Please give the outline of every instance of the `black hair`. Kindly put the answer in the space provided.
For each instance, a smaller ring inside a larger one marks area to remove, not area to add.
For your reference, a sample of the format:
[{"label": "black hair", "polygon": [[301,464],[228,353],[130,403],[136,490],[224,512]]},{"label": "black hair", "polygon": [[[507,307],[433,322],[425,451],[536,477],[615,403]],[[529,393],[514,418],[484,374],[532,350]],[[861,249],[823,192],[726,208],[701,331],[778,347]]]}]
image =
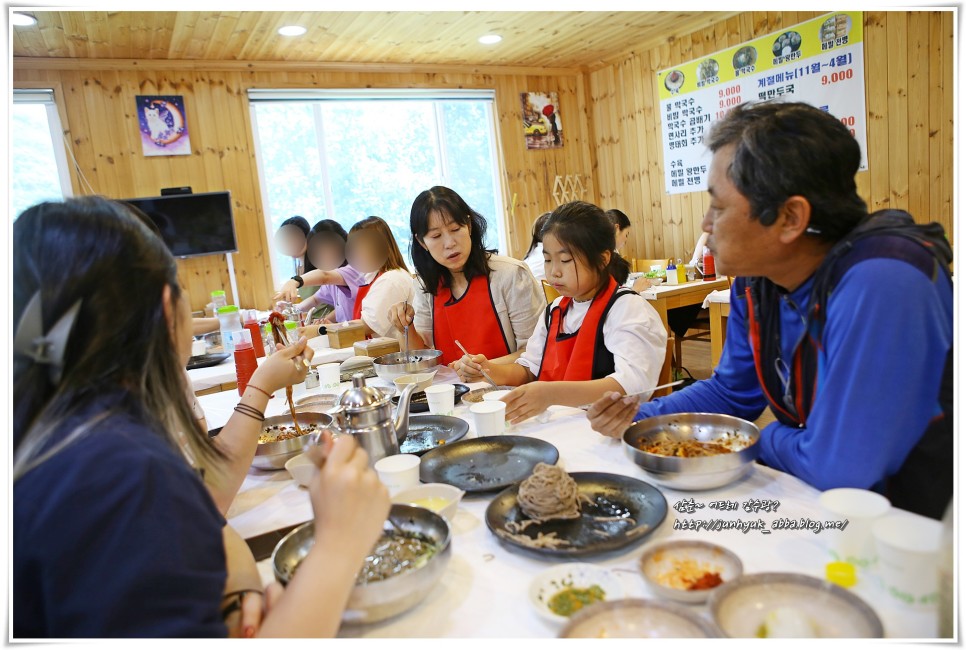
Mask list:
[{"label": "black hair", "polygon": [[303,235],[307,237],[310,231],[310,227],[308,221],[303,217],[296,215],[285,220],[280,224],[279,229],[288,225],[293,225],[297,227],[302,231]]},{"label": "black hair", "polygon": [[622,231],[631,227],[631,222],[625,213],[617,209],[610,209],[605,212],[605,216],[610,220],[612,224],[618,227]]},{"label": "black hair", "polygon": [[[314,236],[323,233],[334,233],[341,237],[343,242],[347,242],[348,234],[342,225],[336,221],[331,219],[322,219],[314,224],[307,234],[307,245],[304,263],[304,272],[315,270],[317,268],[312,262],[308,254],[309,244]],[[340,268],[348,264],[347,260],[344,259]]]},{"label": "black hair", "polygon": [[797,195],[805,198],[811,206],[811,215],[807,233],[834,242],[845,236],[868,214],[867,204],[858,194],[855,179],[861,160],[859,145],[846,126],[828,112],[804,103],[767,101],[760,103],[738,105],[710,129],[707,143],[713,153],[730,144],[736,145],[734,157],[727,170],[728,177],[750,204],[752,216],[766,226],[774,223],[781,207],[789,197]]},{"label": "black hair", "polygon": [[179,285],[176,262],[162,240],[153,233],[140,214],[131,212],[126,206],[101,197],[91,196],[37,204],[23,212],[13,223],[13,323],[20,323],[29,301],[39,295],[45,332],[79,301],[80,307],[66,343],[60,380],[55,383],[47,368],[27,354],[13,354],[14,401],[13,439],[15,479],[81,437],[92,433],[98,421],[110,413],[104,412],[65,433],[64,424],[103,395],[120,390],[130,398],[126,403],[180,454],[179,433],[196,459],[213,471],[220,471],[210,462],[223,457],[196,421],[187,399],[188,383],[172,337],[162,298],[166,286],[174,303],[186,299]]},{"label": "black hair", "polygon": [[413,238],[411,242],[410,251],[414,265],[426,291],[435,296],[440,285],[450,288],[452,283],[452,275],[448,269],[434,260],[429,252],[421,245],[428,230],[430,218],[433,213],[451,217],[457,224],[470,227],[471,249],[463,273],[468,283],[475,277],[489,274],[488,253],[484,246],[487,226],[485,218],[469,206],[454,190],[441,186],[435,186],[418,195],[411,206],[410,225]]},{"label": "black hair", "polygon": [[[586,202],[574,201],[560,206],[553,211],[541,231],[541,239],[549,233],[570,249],[572,254],[583,258],[587,265],[595,269],[599,277],[598,292],[606,288],[609,281],[608,276],[612,276],[619,285],[625,284],[630,272],[630,265],[615,249],[616,239],[613,225],[600,207]],[[610,263],[604,261],[606,252],[610,252]]]},{"label": "black hair", "polygon": [[528,250],[524,257],[525,258],[530,255],[541,241],[541,231],[551,213],[547,212],[537,218],[533,225],[531,242]]}]

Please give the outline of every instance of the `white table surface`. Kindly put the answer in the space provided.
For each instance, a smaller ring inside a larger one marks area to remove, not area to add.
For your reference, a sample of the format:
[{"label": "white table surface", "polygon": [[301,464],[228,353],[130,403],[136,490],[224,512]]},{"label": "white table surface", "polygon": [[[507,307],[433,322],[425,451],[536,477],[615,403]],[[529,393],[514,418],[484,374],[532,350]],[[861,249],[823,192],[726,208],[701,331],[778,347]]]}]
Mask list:
[{"label": "white table surface", "polygon": [[[464,498],[452,523],[452,556],[444,576],[424,601],[408,612],[385,622],[359,627],[344,626],[339,635],[355,637],[554,637],[560,630],[538,616],[529,603],[527,592],[532,577],[558,561],[542,561],[508,550],[486,527],[484,514],[493,495]],[[827,540],[835,531],[814,532],[777,530],[767,535],[757,531],[730,530],[717,532],[673,530],[675,519],[763,519],[767,525],[778,518],[825,520],[818,504],[818,491],[793,476],[756,464],[745,478],[715,491],[689,492],[660,488],[668,503],[668,517],[643,543],[607,557],[583,559],[613,570],[624,583],[627,597],[654,598],[636,566],[647,545],[668,539],[701,539],[725,546],[741,557],[745,573],[780,571],[802,573],[823,579]],[[550,421],[542,424],[532,420],[516,426],[510,433],[531,436],[553,443],[561,453],[559,463],[568,471],[597,471],[626,475],[650,482],[644,471],[626,458],[620,442],[604,438],[591,429],[584,412],[566,407],[552,407]],[[296,484],[285,470],[270,472],[252,468],[228,513],[228,521],[245,539],[313,518],[307,491]],[[860,573],[858,585],[852,589],[878,612],[888,637],[909,638],[935,637],[939,628],[936,613],[894,609],[873,585],[873,580]],[[226,423],[238,398],[232,391],[198,397],[213,429]],[[720,498],[739,502],[739,511],[700,510],[693,514],[678,513],[673,507],[676,502],[689,497],[705,505]],[[777,512],[745,513],[740,507],[749,499],[776,500],[781,503]],[[471,422],[467,439],[476,435],[467,407],[457,403],[456,415]],[[285,412],[284,398],[270,400],[267,416]],[[269,560],[263,560],[258,567],[266,584],[274,580]],[[455,373],[445,368],[436,380],[455,382]],[[322,391],[296,386],[295,397]],[[692,605],[693,610],[710,619],[706,605]],[[385,385],[382,379],[372,379],[371,385]],[[915,525],[916,514],[905,513]]]},{"label": "white table surface", "polygon": [[[187,371],[192,383],[192,391],[197,392],[224,384],[234,382],[236,378],[235,366],[233,357],[229,356],[225,361],[217,365]],[[352,347],[335,349],[328,347],[327,337],[319,336],[308,340],[308,344],[314,349],[315,354],[311,362],[312,367],[317,365],[344,361],[354,355]],[[267,357],[256,359],[260,365]]]}]

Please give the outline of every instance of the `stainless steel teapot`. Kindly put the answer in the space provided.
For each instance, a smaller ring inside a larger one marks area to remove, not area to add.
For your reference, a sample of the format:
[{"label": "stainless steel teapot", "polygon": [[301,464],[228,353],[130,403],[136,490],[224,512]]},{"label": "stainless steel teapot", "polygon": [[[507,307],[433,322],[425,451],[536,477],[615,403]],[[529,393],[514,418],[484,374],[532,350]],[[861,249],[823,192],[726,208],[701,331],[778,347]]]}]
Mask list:
[{"label": "stainless steel teapot", "polygon": [[382,458],[400,453],[400,445],[407,435],[410,398],[416,387],[415,383],[406,385],[400,396],[395,416],[392,415],[391,396],[376,388],[367,386],[364,375],[358,372],[352,379],[352,387],[341,396],[336,406],[326,412],[334,418],[329,428],[337,435],[352,435],[363,449],[369,454],[370,466]]}]

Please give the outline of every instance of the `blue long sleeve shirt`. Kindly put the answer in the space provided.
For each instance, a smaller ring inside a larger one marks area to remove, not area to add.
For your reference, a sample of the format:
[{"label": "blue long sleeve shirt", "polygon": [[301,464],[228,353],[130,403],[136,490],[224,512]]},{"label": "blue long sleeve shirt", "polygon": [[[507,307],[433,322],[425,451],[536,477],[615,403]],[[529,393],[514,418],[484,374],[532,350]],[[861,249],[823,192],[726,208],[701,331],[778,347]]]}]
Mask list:
[{"label": "blue long sleeve shirt", "polygon": [[[797,476],[820,490],[843,487],[883,490],[885,479],[897,472],[934,417],[941,414],[938,398],[946,356],[953,340],[953,298],[950,280],[942,274],[934,281],[908,263],[892,259],[878,258],[862,261],[848,270],[828,299],[815,399],[805,427],[799,428],[774,422],[761,431],[760,459],[768,465]],[[712,377],[666,397],[642,405],[635,419],[680,412],[717,412],[754,421],[768,405],[757,376],[749,336],[746,300],[733,289],[723,355]],[[794,347],[805,329],[804,316],[813,282],[812,277],[781,300],[781,357],[791,360]]]}]

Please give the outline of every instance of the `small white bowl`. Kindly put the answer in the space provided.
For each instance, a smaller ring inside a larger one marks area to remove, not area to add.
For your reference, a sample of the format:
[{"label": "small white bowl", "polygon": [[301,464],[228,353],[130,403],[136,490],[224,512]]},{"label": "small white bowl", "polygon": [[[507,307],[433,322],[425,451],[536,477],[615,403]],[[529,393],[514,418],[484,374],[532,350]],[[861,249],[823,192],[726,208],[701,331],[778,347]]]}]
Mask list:
[{"label": "small white bowl", "polygon": [[441,515],[451,522],[456,513],[460,502],[465,492],[456,487],[441,483],[429,483],[401,490],[392,497],[392,503],[410,505],[427,508]]},{"label": "small white bowl", "polygon": [[569,588],[585,589],[597,584],[604,592],[604,601],[618,600],[624,598],[624,588],[619,578],[608,570],[592,564],[582,563],[564,563],[552,567],[534,577],[529,587],[529,601],[540,616],[554,624],[562,624],[569,621],[569,617],[558,615],[550,610],[549,601],[558,593]]},{"label": "small white bowl", "polygon": [[315,464],[303,453],[288,460],[285,464],[285,468],[296,482],[301,486],[307,487],[316,469]]},{"label": "small white bowl", "polygon": [[699,570],[719,573],[722,581],[722,585],[741,576],[743,571],[742,562],[734,553],[718,545],[697,540],[675,540],[657,544],[645,551],[640,560],[640,568],[645,580],[658,597],[686,603],[704,603],[713,592],[721,586],[708,589],[692,590],[662,584],[658,579],[663,575],[673,570],[677,562],[688,561],[693,562]]},{"label": "small white bowl", "polygon": [[433,371],[425,373],[409,374],[403,375],[394,379],[393,382],[400,393],[405,389],[406,385],[413,383],[417,385],[415,392],[424,391],[427,387],[431,385],[435,376],[437,371]]},{"label": "small white bowl", "polygon": [[483,394],[482,399],[484,401],[496,401],[500,400],[511,392],[512,392],[512,388],[508,390],[494,390]]}]

